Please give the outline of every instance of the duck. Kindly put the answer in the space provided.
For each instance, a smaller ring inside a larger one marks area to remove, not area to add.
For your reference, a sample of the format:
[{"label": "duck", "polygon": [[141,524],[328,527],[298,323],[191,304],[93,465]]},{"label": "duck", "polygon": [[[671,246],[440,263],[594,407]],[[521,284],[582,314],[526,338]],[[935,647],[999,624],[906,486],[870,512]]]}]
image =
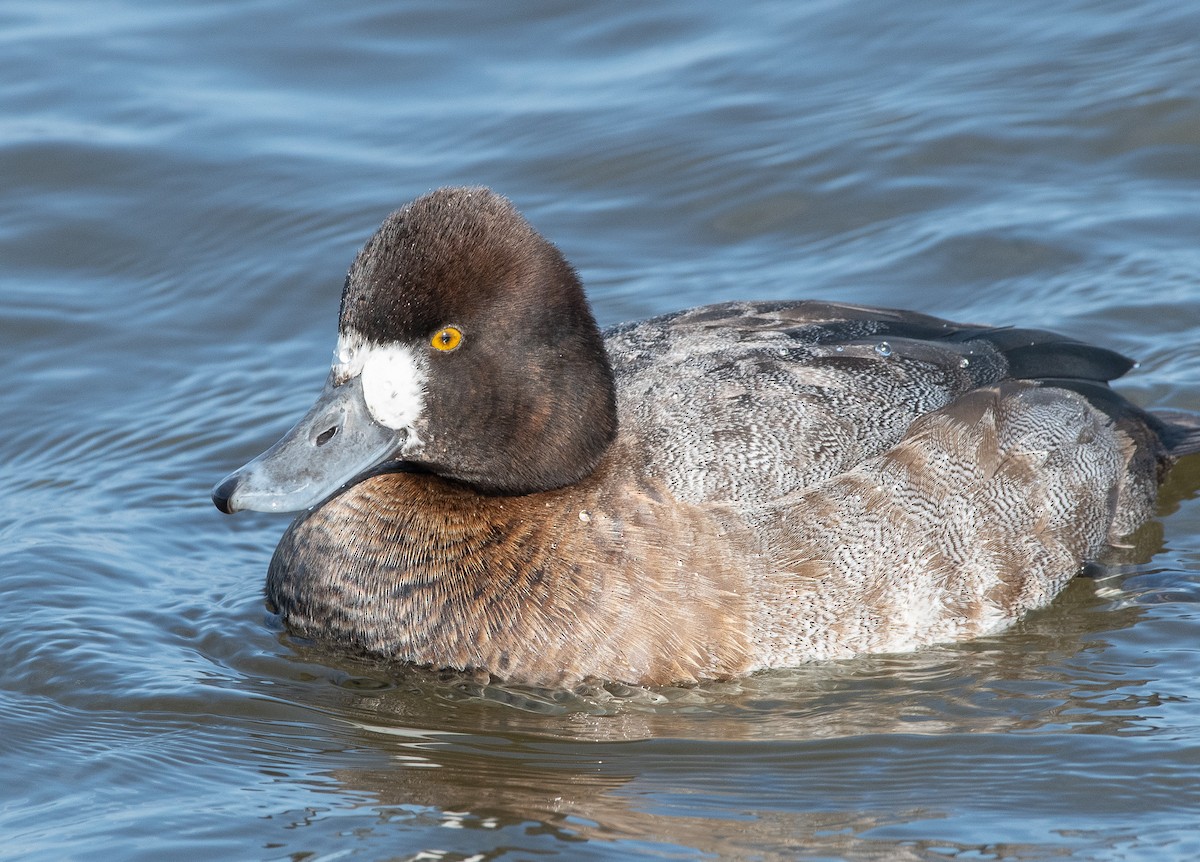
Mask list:
[{"label": "duck", "polygon": [[995,633],[1050,602],[1085,565],[1153,515],[1157,488],[1176,459],[1200,450],[1200,422],[1185,415],[1159,416],[1134,406],[1107,385],[1134,364],[1117,352],[1037,329],[955,323],[917,312],[815,301],[725,301],[600,330],[574,267],[505,197],[481,187],[433,190],[390,214],[353,260],[342,289],[335,356],[324,387],[312,409],[273,447],[217,484],[211,496],[220,511],[299,512],[280,540],[267,569],[266,603],[294,635],[335,650],[408,666],[473,673],[500,681],[554,688],[608,681],[647,686],[686,685],[865,654],[903,652]]}]

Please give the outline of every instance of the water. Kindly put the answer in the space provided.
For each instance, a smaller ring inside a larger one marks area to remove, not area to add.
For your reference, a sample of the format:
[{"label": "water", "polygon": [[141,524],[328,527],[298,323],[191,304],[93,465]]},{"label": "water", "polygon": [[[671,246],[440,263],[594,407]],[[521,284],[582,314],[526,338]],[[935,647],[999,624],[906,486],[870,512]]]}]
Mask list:
[{"label": "water", "polygon": [[522,860],[731,859],[1192,859],[1200,857],[1200,500],[1200,464],[1185,464],[1164,491],[1160,515],[1094,578],[1077,580],[1057,604],[1004,635],[953,647],[775,672],[735,683],[652,693],[615,688],[568,696],[417,675],[325,656],[283,634],[262,607],[261,582],[284,518],[218,515],[206,497],[213,482],[270,444],[313,399],[328,367],[341,279],[356,249],[389,210],[436,185],[479,182],[505,192],[578,264],[603,324],[725,299],[815,297],[906,307],[969,321],[1041,325],[1098,341],[1141,360],[1121,389],[1145,405],[1200,411],[1200,14],[1183,3],[688,3],[332,4],[11,0],[0,9],[0,342],[4,347],[0,450],[0,857],[18,859]]}]

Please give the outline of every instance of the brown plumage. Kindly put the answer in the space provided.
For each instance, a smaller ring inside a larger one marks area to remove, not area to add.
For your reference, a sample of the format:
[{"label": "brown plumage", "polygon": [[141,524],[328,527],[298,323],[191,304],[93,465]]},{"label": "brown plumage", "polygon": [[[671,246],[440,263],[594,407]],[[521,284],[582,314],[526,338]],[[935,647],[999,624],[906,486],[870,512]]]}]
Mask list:
[{"label": "brown plumage", "polygon": [[742,579],[734,576],[742,559],[732,552],[720,513],[673,502],[664,489],[638,480],[616,445],[598,470],[575,486],[523,496],[482,495],[460,485],[427,474],[389,473],[367,479],[295,523],[282,540],[269,574],[268,595],[295,630],[318,639],[422,665],[480,669],[542,685],[571,684],[588,675],[635,681],[669,682],[735,675],[750,668]]},{"label": "brown plumage", "polygon": [[[279,544],[268,573],[267,597],[293,631],[335,646],[420,665],[473,669],[531,684],[561,687],[592,677],[653,684],[689,682],[871,651],[896,651],[993,632],[1052,599],[1083,563],[1151,515],[1158,482],[1174,456],[1200,448],[1196,424],[1167,423],[1128,404],[1105,385],[1131,365],[1120,355],[1045,332],[955,324],[916,313],[815,302],[725,303],[598,332],[570,265],[505,200],[479,188],[433,192],[390,217],[352,266],[342,300],[340,358],[318,405],[277,447],[219,485],[213,497],[223,510],[315,507],[298,517]],[[462,333],[461,346],[440,350],[436,334],[447,325]]]}]

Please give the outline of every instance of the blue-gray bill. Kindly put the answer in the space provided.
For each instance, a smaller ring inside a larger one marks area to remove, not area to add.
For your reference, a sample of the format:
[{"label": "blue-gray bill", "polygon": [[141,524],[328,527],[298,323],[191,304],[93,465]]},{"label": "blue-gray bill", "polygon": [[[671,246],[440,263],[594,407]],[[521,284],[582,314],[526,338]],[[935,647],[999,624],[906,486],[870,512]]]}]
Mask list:
[{"label": "blue-gray bill", "polygon": [[336,386],[331,375],[316,403],[285,436],[264,453],[232,473],[214,487],[212,499],[217,508],[228,514],[243,510],[274,512],[300,511],[315,505],[361,474],[389,460],[400,448],[407,436],[407,431],[388,428],[375,421],[367,407],[360,378],[356,377]]}]

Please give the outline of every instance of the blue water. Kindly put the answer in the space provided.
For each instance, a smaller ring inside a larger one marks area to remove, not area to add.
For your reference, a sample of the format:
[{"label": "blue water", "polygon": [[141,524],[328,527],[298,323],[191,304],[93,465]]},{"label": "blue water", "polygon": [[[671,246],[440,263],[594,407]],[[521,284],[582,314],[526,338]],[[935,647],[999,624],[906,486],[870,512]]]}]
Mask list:
[{"label": "blue water", "polygon": [[815,297],[912,308],[965,321],[1048,326],[1139,358],[1122,391],[1148,407],[1200,410],[1200,10],[1178,2],[957,3],[771,2],[334,4],[11,0],[0,6],[0,429],[0,857],[16,859],[521,860],[529,859],[1188,860],[1200,857],[1200,463],[1184,463],[1164,490],[1160,517],[1050,608],[1003,635],[959,646],[796,669],[685,691],[602,690],[574,696],[446,681],[320,654],[282,632],[261,601],[266,564],[286,519],[219,515],[207,498],[212,483],[269,445],[312,400],[328,368],[342,277],[357,248],[391,209],[440,184],[488,184],[510,197],[579,267],[602,325],[725,299]]}]

